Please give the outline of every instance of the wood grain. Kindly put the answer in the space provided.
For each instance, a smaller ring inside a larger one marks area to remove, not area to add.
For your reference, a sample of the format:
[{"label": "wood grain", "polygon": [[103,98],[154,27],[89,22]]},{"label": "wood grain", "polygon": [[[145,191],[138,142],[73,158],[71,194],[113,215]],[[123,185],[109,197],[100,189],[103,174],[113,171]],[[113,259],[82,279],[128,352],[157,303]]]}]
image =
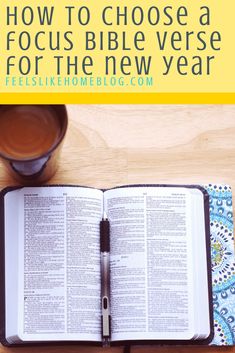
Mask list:
[{"label": "wood grain", "polygon": [[[84,185],[105,188],[123,184],[144,183],[198,183],[202,184],[210,182],[219,183],[227,183],[235,188],[235,106],[210,105],[89,105],[67,105],[69,116],[69,126],[62,152],[59,169],[54,177],[49,183],[64,183]],[[91,353],[104,352],[102,348],[98,348],[75,346],[60,346],[17,348],[6,348],[0,346],[0,353],[12,353],[16,352],[37,353],[42,352],[53,353],[72,352]],[[137,353],[146,352],[184,353],[188,352],[188,347],[142,348],[135,347],[132,351]],[[195,347],[189,349],[193,352],[204,353],[209,351],[212,353],[229,351],[235,353],[235,348],[207,347]],[[4,168],[0,164],[0,188],[16,184],[7,174]],[[114,348],[104,350],[111,353],[121,352],[121,348]]]}]

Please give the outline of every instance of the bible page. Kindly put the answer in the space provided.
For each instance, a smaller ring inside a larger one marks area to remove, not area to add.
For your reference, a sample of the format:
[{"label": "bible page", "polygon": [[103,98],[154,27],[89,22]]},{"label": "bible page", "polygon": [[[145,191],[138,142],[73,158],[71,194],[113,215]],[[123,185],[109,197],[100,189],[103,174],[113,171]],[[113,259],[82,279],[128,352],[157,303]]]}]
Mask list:
[{"label": "bible page", "polygon": [[99,224],[103,211],[103,193],[99,190],[77,187],[40,187],[38,188],[25,188],[12,192],[17,199],[19,213],[18,234],[8,234],[12,241],[17,237],[19,248],[18,314],[19,338],[25,341],[61,340],[100,341],[100,261]]},{"label": "bible page", "polygon": [[111,304],[112,326],[112,340],[155,340],[192,339],[197,334],[195,326],[195,296],[193,282],[193,259],[191,219],[191,201],[190,192],[187,188],[163,187],[127,187],[109,190],[105,192],[105,208],[111,225]]}]

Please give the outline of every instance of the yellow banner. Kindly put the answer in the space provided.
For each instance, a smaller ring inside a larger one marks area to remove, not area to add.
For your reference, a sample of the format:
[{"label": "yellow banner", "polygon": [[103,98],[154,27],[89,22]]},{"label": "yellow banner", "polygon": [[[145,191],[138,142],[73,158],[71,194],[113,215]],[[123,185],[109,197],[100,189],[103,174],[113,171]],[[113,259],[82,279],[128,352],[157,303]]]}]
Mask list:
[{"label": "yellow banner", "polygon": [[0,44],[0,92],[5,93],[91,93],[159,93],[163,94],[182,93],[235,93],[235,42],[233,38],[234,24],[235,2],[231,0],[224,2],[216,0],[198,1],[187,0],[177,1],[129,0],[125,3],[120,0],[101,0],[97,2],[89,0],[76,2],[65,0],[30,0],[16,1],[1,0],[0,7],[1,39]]}]

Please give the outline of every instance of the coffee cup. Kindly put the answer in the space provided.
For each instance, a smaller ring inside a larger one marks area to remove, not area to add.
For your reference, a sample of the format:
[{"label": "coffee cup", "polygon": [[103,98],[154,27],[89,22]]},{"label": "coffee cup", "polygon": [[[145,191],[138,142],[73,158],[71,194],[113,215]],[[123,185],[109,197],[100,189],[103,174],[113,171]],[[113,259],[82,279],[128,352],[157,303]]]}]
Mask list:
[{"label": "coffee cup", "polygon": [[0,105],[0,156],[7,169],[14,178],[22,184],[39,184],[47,181],[54,175],[57,169],[58,165],[59,156],[63,140],[67,129],[68,119],[65,105]]}]

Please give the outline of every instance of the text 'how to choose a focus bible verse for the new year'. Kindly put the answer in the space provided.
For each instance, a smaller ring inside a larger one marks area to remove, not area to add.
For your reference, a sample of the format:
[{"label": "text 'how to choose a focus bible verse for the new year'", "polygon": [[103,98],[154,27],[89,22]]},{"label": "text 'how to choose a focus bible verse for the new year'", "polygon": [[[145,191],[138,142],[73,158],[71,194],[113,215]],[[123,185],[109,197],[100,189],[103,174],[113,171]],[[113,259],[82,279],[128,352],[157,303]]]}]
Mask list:
[{"label": "text 'how to choose a focus bible verse for the new year'", "polygon": [[180,76],[208,76],[213,73],[214,65],[220,56],[223,42],[223,36],[220,28],[217,28],[217,22],[213,20],[213,9],[197,1],[192,7],[165,3],[158,6],[156,2],[139,5],[104,5],[96,7],[89,1],[80,5],[79,1],[71,4],[45,5],[13,5],[9,3],[4,9],[4,30],[2,34],[2,48],[6,54],[3,63],[5,67],[5,75],[42,75],[50,60],[50,73],[56,75],[93,75],[98,70],[101,75],[152,75],[158,61],[157,69],[159,75],[165,76],[173,74]]}]

